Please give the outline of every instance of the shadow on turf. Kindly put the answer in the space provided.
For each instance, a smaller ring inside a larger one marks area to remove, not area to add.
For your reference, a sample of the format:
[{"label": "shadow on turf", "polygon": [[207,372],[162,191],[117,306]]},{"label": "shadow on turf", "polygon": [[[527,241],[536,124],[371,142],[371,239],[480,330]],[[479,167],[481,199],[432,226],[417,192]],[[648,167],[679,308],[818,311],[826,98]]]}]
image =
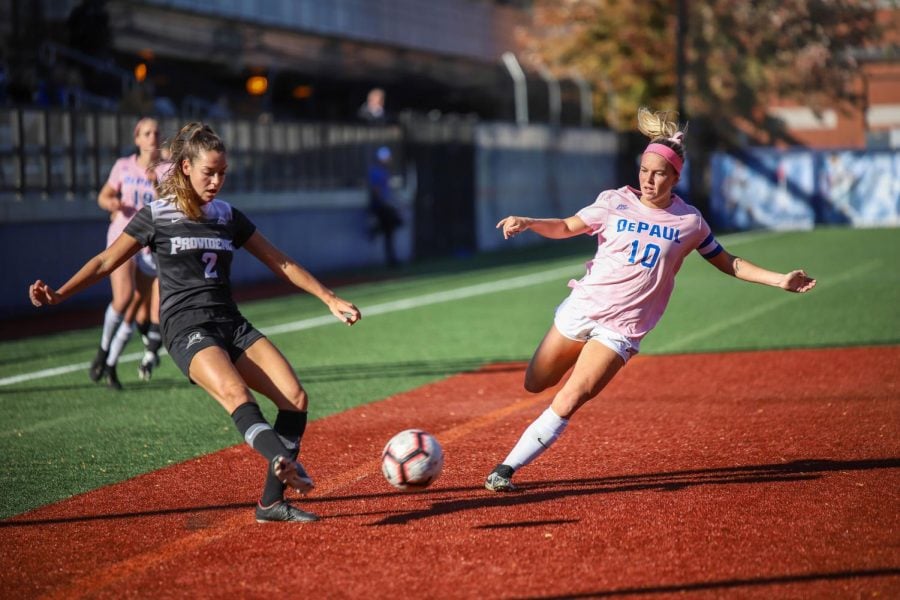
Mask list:
[{"label": "shadow on turf", "polygon": [[82,391],[90,389],[96,390],[97,393],[107,393],[113,395],[122,395],[131,392],[139,392],[143,394],[149,391],[169,390],[187,383],[184,378],[171,378],[163,377],[155,378],[148,382],[123,380],[123,390],[111,390],[102,382],[90,382],[85,376],[86,381],[81,384],[64,384],[38,387],[32,386],[15,387],[13,386],[0,388],[0,396],[9,395],[18,395],[28,393],[44,393]]},{"label": "shadow on turf", "polygon": [[489,370],[485,370],[483,374],[490,375],[501,372],[524,371],[524,362],[522,358],[507,357],[484,357],[398,362],[332,365],[297,369],[298,377],[304,382],[320,382],[377,379],[402,378],[420,376],[451,375],[463,373],[476,373],[486,365],[494,365]]},{"label": "shadow on turf", "polygon": [[256,502],[212,505],[199,507],[195,506],[154,510],[150,511],[141,511],[101,514],[85,515],[61,518],[35,519],[16,519],[0,521],[0,529],[7,528],[18,528],[34,526],[43,526],[56,524],[103,521],[185,514],[191,515],[186,524],[186,529],[196,529],[205,528],[211,524],[196,513],[206,513],[214,511],[242,509],[252,510],[256,506]]},{"label": "shadow on turf", "polygon": [[690,592],[725,590],[732,590],[736,588],[745,588],[825,581],[836,581],[865,578],[894,577],[900,575],[900,568],[881,568],[850,571],[844,571],[825,573],[812,573],[778,576],[676,584],[602,590],[559,596],[527,596],[522,598],[539,598],[543,600],[582,598],[604,598],[624,596],[662,594],[674,594]]},{"label": "shadow on turf", "polygon": [[[819,479],[822,473],[837,471],[862,471],[900,468],[900,458],[883,458],[842,461],[825,459],[798,460],[789,463],[701,469],[586,479],[573,479],[521,484],[518,492],[506,493],[485,493],[461,499],[438,499],[427,509],[391,514],[370,526],[401,525],[427,518],[489,507],[529,505],[570,497],[651,490],[669,492],[697,486],[793,482]],[[235,503],[219,505],[198,506],[119,513],[84,515],[62,518],[38,519],[14,519],[0,522],[0,528],[9,528],[80,522],[87,522],[177,514],[183,514],[254,507],[254,503]],[[339,496],[314,497],[308,500],[317,504],[383,498],[388,495],[407,496],[414,494],[423,496],[462,493],[470,494],[475,490],[471,486],[418,491]],[[551,524],[566,524],[569,520],[522,522],[505,525],[524,527]],[[384,513],[354,513],[330,516],[335,519]]]},{"label": "shadow on turf", "polygon": [[508,523],[502,523],[482,525],[475,527],[475,529],[506,529],[532,527],[544,527],[552,525],[564,525],[578,522],[578,519],[557,519],[557,520],[523,521]]},{"label": "shadow on turf", "polygon": [[[900,458],[885,458],[842,461],[823,459],[798,460],[787,463],[690,470],[586,479],[576,479],[520,484],[519,491],[508,493],[494,493],[461,499],[439,500],[426,509],[391,515],[377,522],[372,526],[405,524],[430,517],[498,506],[517,506],[541,503],[569,497],[653,490],[663,492],[670,492],[697,486],[794,482],[819,479],[822,473],[837,471],[859,471],[900,468]],[[442,487],[439,492],[471,491],[471,487],[451,490]],[[344,496],[341,500],[353,499]]]}]

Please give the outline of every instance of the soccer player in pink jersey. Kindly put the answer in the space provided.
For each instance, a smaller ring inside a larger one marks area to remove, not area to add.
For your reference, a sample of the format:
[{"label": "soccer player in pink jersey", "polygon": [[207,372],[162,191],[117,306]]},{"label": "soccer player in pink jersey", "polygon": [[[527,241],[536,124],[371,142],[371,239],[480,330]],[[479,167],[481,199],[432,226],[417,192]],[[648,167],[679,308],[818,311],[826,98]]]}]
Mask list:
[{"label": "soccer player in pink jersey", "polygon": [[718,243],[700,212],[673,193],[684,161],[684,133],[668,113],[640,109],[638,116],[639,130],[652,140],[643,153],[639,170],[640,190],[628,186],[602,192],[593,203],[567,218],[539,219],[508,215],[497,224],[506,240],[529,229],[546,238],[561,239],[583,234],[597,235],[598,249],[581,280],[569,282],[571,293],[557,308],[554,322],[535,352],[526,371],[524,387],[534,394],[556,385],[572,367],[572,373],[554,397],[549,407],[527,428],[506,458],[486,477],[485,488],[499,493],[516,489],[511,480],[516,471],[534,461],[561,436],[570,419],[582,405],[599,394],[626,362],[639,351],[640,340],[659,322],[673,290],[674,279],[685,257],[695,249],[719,271],[745,281],[759,283],[798,293],[810,291],[817,282],[800,269],[783,274],[767,270],[728,252]]},{"label": "soccer player in pink jersey", "polygon": [[[106,309],[99,348],[89,370],[90,378],[94,381],[104,380],[111,389],[122,389],[115,369],[119,357],[132,334],[132,322],[136,319],[145,343],[145,355],[139,368],[141,379],[149,379],[150,373],[159,361],[157,352],[161,346],[161,337],[159,329],[158,286],[152,257],[148,251],[123,264],[109,276],[113,299]],[[159,131],[157,120],[144,117],[138,121],[134,129],[134,139],[138,153],[117,160],[98,196],[98,205],[111,214],[107,235],[107,246],[111,245],[138,211],[157,198],[157,184],[170,166],[160,160]]]}]

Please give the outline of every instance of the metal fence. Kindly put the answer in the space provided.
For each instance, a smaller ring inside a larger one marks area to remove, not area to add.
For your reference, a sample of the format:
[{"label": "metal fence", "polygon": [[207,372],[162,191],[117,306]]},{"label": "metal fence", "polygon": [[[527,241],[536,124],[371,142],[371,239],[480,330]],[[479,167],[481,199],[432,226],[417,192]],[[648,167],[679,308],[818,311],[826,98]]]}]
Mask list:
[{"label": "metal fence", "polygon": [[[85,112],[27,109],[0,109],[0,201],[26,201],[31,198],[64,198],[68,200],[95,199],[116,159],[134,153],[133,128],[138,116],[117,113]],[[402,128],[398,126],[375,126],[334,123],[277,122],[263,123],[247,120],[207,121],[224,140],[229,153],[229,189],[236,192],[273,192],[293,190],[325,190],[364,186],[367,169],[376,148],[382,145],[390,146],[396,156],[402,157]],[[159,118],[162,143],[174,137],[183,122],[175,118]]]}]

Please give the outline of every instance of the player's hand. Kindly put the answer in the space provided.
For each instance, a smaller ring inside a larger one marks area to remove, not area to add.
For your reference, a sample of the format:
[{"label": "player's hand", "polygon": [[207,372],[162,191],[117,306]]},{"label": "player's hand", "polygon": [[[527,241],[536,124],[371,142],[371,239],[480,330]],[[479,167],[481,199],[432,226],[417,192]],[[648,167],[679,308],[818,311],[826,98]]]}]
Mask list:
[{"label": "player's hand", "polygon": [[59,295],[50,287],[40,280],[37,280],[28,287],[29,298],[34,306],[38,307],[42,306],[55,304],[59,302]]},{"label": "player's hand", "polygon": [[799,293],[803,293],[809,291],[815,287],[817,281],[809,276],[802,270],[795,270],[786,274],[782,280],[780,287],[790,292]]},{"label": "player's hand", "polygon": [[110,222],[114,221],[117,215],[121,209],[122,205],[121,199],[117,197],[113,197],[108,199],[104,207],[109,213],[109,218]]},{"label": "player's hand", "polygon": [[329,303],[329,308],[334,315],[349,326],[351,326],[357,322],[362,318],[361,312],[355,305],[336,296],[334,296]]},{"label": "player's hand", "polygon": [[496,228],[502,230],[505,240],[514,237],[519,233],[526,231],[529,228],[531,220],[525,217],[512,216],[508,216],[497,223]]}]

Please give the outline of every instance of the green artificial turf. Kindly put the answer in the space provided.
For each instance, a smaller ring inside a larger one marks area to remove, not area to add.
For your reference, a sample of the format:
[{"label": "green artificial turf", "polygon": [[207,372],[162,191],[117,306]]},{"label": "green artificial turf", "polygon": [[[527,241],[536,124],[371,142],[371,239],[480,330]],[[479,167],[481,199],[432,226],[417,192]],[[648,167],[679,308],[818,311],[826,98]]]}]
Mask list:
[{"label": "green artificial turf", "polygon": [[[584,237],[467,258],[425,262],[408,267],[389,280],[339,287],[336,291],[362,308],[364,320],[352,329],[338,322],[283,332],[285,325],[327,315],[323,305],[307,295],[299,294],[241,304],[245,316],[266,333],[291,361],[310,394],[312,420],[496,361],[527,360],[550,324],[555,306],[568,294],[567,279],[580,276],[594,249],[594,240]],[[0,517],[7,517],[50,502],[241,442],[227,414],[200,389],[189,384],[166,356],[150,383],[139,382],[134,361],[120,364],[119,373],[126,390],[116,393],[89,381],[85,370],[96,346],[99,330],[87,329],[0,343],[0,483]],[[667,313],[641,346],[644,354],[900,343],[900,272],[894,263],[900,254],[900,229],[834,229],[805,232],[740,234],[721,238],[729,251],[775,271],[803,267],[820,282],[812,293],[799,296],[725,277],[696,255],[685,261]],[[548,272],[546,281],[514,289],[484,293],[478,286]],[[403,301],[414,303],[437,293],[468,292],[472,296],[406,308],[395,303]],[[72,371],[8,384],[9,378],[67,366]],[[273,416],[271,406],[263,400],[264,413]],[[134,341],[125,354],[139,348]]]}]

